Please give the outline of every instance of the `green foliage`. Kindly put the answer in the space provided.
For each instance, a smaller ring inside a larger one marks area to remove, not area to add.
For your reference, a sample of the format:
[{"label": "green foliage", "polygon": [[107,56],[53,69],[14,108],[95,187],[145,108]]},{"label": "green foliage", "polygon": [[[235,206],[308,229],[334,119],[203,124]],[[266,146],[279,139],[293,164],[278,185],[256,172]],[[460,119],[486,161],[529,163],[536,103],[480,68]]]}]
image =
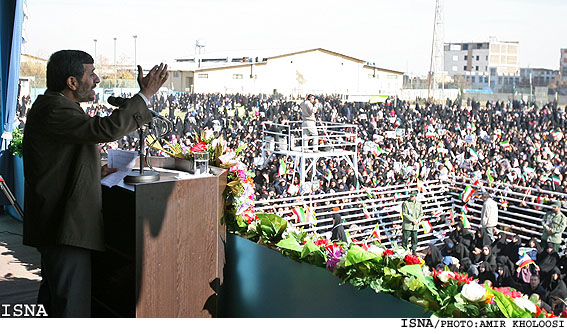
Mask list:
[{"label": "green foliage", "polygon": [[23,135],[18,127],[12,133],[12,139],[8,147],[10,152],[15,156],[22,157],[23,153]]},{"label": "green foliage", "polygon": [[280,241],[283,233],[287,227],[287,222],[282,218],[274,214],[259,213],[255,216],[257,216],[260,222],[257,228],[257,233],[261,238],[263,242],[268,243],[276,243]]},{"label": "green foliage", "polygon": [[531,318],[531,312],[527,311],[520,307],[510,298],[506,296],[502,293],[492,289],[488,288],[488,289],[494,296],[494,300],[496,304],[502,313],[506,318]]},{"label": "green foliage", "polygon": [[325,267],[326,260],[326,255],[322,252],[320,248],[315,245],[312,241],[307,241],[302,250],[300,258],[303,261],[316,265],[320,267]]},{"label": "green foliage", "polygon": [[303,247],[300,245],[294,237],[289,237],[287,238],[282,240],[275,245],[283,249],[294,250],[292,251],[302,252]]},{"label": "green foliage", "polygon": [[366,251],[362,248],[360,246],[354,245],[352,246],[351,246],[346,255],[345,266],[349,266],[369,260],[376,259],[380,256],[373,253]]},{"label": "green foliage", "polygon": [[300,258],[303,247],[301,246],[293,236],[288,236],[288,238],[282,240],[276,244],[276,246],[281,248],[282,250],[282,254],[293,259],[294,260],[300,262],[301,260]]}]

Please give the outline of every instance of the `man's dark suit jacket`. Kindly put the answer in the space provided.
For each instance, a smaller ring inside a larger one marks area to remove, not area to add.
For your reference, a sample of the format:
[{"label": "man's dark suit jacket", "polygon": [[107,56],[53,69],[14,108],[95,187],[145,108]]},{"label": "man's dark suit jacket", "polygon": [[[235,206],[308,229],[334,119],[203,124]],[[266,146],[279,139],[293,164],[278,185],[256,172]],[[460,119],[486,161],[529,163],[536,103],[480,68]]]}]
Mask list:
[{"label": "man's dark suit jacket", "polygon": [[134,96],[120,108],[107,117],[89,117],[78,104],[59,93],[48,90],[35,101],[28,115],[24,133],[23,146],[24,172],[25,177],[24,226],[23,244],[39,248],[57,245],[67,245],[96,250],[104,250],[102,210],[100,153],[97,144],[116,140],[151,120],[151,115],[142,97],[138,95]]}]

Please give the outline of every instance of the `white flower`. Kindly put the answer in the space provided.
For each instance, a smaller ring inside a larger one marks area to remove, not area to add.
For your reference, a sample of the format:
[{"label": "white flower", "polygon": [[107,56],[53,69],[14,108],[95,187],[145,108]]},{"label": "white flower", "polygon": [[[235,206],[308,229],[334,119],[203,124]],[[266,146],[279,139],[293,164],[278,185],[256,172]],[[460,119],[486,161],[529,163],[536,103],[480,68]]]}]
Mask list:
[{"label": "white flower", "polygon": [[213,137],[214,135],[214,131],[212,130],[205,130],[205,140],[207,140]]},{"label": "white flower", "polygon": [[410,251],[403,248],[398,248],[394,250],[394,252],[393,257],[401,259],[405,258],[406,255],[410,254]]},{"label": "white flower", "polygon": [[254,221],[252,222],[248,225],[247,233],[248,232],[255,231],[257,229],[258,221]]},{"label": "white flower", "polygon": [[385,249],[382,248],[375,245],[371,245],[368,249],[369,252],[376,254],[380,256],[384,253]]},{"label": "white flower", "polygon": [[482,301],[483,300],[485,296],[486,290],[484,287],[473,281],[463,286],[461,293],[464,298],[472,302]]},{"label": "white flower", "polygon": [[217,147],[220,141],[219,138],[214,139],[211,143],[211,145],[213,149]]},{"label": "white flower", "polygon": [[227,163],[233,159],[234,159],[235,155],[236,155],[235,152],[229,152],[220,156],[219,155],[219,159],[223,165]]},{"label": "white flower", "polygon": [[425,265],[422,268],[423,274],[426,276],[431,276],[431,270],[430,272],[429,266]]},{"label": "white flower", "polygon": [[522,296],[524,297],[515,298],[513,299],[516,305],[523,309],[528,311],[534,313],[536,312],[536,308],[535,304],[528,299],[527,296]]},{"label": "white flower", "polygon": [[452,272],[450,271],[442,271],[438,276],[438,277],[443,283],[447,283],[451,277]]}]

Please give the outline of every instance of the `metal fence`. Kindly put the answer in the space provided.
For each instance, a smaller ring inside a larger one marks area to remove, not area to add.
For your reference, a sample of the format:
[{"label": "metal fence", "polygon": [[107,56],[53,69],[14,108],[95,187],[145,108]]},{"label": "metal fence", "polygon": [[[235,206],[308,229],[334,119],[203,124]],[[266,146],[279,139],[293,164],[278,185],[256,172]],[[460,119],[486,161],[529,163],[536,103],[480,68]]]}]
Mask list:
[{"label": "metal fence", "polygon": [[[470,185],[476,193],[466,204],[468,210],[467,217],[474,229],[480,227],[480,216],[483,204],[479,197],[483,190],[490,192],[499,206],[499,216],[497,229],[509,236],[518,235],[524,242],[534,237],[540,239],[542,232],[541,220],[546,211],[551,210],[551,202],[557,200],[566,200],[567,194],[503,183],[498,183],[487,185],[474,184],[472,179],[456,177],[452,177],[445,181],[425,181],[419,183],[420,191],[418,197],[423,206],[424,220],[430,222],[433,229],[431,233],[425,233],[421,227],[418,233],[418,251],[426,248],[430,243],[441,244],[447,234],[453,230],[453,223],[460,224],[465,204],[460,198],[465,186]],[[295,226],[309,232],[313,232],[330,238],[334,213],[340,214],[343,226],[352,239],[371,242],[379,239],[382,244],[387,246],[394,243],[401,244],[401,205],[409,197],[408,193],[413,190],[417,190],[418,183],[411,183],[377,188],[367,188],[359,190],[256,201],[255,206],[258,212],[276,213]],[[316,221],[300,221],[292,210],[300,207],[315,212]],[[377,230],[378,238],[372,234]]]}]

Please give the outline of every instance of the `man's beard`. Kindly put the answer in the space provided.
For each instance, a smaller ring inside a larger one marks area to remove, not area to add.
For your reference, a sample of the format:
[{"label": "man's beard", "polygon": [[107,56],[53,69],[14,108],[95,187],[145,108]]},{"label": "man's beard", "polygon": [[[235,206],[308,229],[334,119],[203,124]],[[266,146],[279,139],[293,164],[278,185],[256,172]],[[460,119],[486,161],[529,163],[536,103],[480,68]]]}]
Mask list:
[{"label": "man's beard", "polygon": [[93,101],[94,99],[94,95],[93,88],[95,87],[88,87],[85,85],[81,83],[79,83],[79,87],[78,88],[75,92],[76,99],[80,102],[86,102]]}]

